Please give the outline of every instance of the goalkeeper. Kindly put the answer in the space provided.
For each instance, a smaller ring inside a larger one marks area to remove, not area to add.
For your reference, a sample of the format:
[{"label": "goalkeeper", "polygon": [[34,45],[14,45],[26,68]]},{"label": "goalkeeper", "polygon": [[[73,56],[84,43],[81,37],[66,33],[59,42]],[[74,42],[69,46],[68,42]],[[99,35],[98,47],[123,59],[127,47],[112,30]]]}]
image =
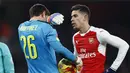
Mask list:
[{"label": "goalkeeper", "polygon": [[19,37],[20,43],[24,53],[25,57],[27,61],[28,67],[28,73],[59,73],[57,67],[57,63],[55,53],[55,51],[64,55],[65,58],[67,58],[72,61],[76,63],[78,68],[79,67],[82,66],[82,62],[81,59],[75,56],[66,48],[61,44],[57,36],[58,36],[56,30],[50,26],[50,24],[54,25],[58,25],[62,24],[64,19],[62,18],[64,17],[63,15],[59,13],[55,13],[51,15],[50,14],[49,10],[43,5],[41,4],[36,4],[32,6],[29,11],[31,17],[29,21],[26,21],[20,24],[18,28]]}]

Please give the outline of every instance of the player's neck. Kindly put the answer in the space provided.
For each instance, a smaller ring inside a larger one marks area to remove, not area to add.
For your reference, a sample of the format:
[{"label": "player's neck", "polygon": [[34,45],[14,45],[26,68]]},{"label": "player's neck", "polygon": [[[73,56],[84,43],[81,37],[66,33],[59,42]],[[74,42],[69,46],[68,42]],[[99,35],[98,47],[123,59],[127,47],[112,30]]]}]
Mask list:
[{"label": "player's neck", "polygon": [[83,33],[89,32],[88,31],[90,27],[90,25],[89,24],[85,24],[80,30],[81,35]]},{"label": "player's neck", "polygon": [[41,17],[33,17],[29,20],[37,20],[44,21]]}]

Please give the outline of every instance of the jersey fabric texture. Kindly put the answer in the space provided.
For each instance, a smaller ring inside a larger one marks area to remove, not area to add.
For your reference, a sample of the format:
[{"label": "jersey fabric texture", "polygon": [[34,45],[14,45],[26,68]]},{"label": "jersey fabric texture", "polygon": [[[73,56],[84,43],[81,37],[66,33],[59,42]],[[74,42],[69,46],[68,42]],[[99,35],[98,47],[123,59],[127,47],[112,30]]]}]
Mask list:
[{"label": "jersey fabric texture", "polygon": [[[59,40],[57,36],[58,36],[56,30],[51,27],[48,23],[37,20],[29,20],[31,21],[27,21],[21,24],[20,25],[18,29],[19,35],[20,44],[21,44],[25,57],[27,61],[28,67],[28,72],[31,73],[59,73],[57,67],[57,63],[55,53],[55,51],[58,52],[65,54],[65,58],[66,57],[72,60],[75,60],[75,56],[73,56],[73,53],[72,55],[66,48],[61,45]],[[67,54],[68,52],[70,53],[68,54]],[[64,50],[65,48],[65,51],[62,50]]]},{"label": "jersey fabric texture", "polygon": [[[73,38],[74,50],[74,54],[80,56],[78,57],[82,58],[83,62],[83,69],[81,73],[103,73],[104,71],[104,66],[106,58],[106,45],[109,44],[119,49],[119,52],[117,57],[113,63],[111,67],[113,67],[111,68],[117,70],[117,69],[120,65],[124,58],[127,51],[128,47],[125,47],[124,44],[127,46],[126,42],[123,40],[117,37],[112,35],[105,30],[101,28],[96,28],[98,27],[91,26],[87,32],[83,34],[81,34],[78,32],[74,34]],[[119,47],[122,46],[124,47]],[[127,50],[124,50],[125,49]]]}]

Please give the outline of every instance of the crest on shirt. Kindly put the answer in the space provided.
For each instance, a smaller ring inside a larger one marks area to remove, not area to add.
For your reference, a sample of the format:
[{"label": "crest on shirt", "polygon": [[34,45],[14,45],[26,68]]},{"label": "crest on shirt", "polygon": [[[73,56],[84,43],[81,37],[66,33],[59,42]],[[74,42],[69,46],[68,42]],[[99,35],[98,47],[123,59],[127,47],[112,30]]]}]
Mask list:
[{"label": "crest on shirt", "polygon": [[88,40],[91,45],[94,41],[94,38],[89,38]]}]

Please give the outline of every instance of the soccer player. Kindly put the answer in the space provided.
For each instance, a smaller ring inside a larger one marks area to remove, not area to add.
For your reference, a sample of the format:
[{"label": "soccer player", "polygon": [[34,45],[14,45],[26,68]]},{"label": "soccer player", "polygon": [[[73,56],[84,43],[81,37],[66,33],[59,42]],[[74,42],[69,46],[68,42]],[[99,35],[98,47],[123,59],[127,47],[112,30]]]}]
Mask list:
[{"label": "soccer player", "polygon": [[29,11],[30,15],[30,20],[24,22],[19,25],[18,30],[20,43],[22,48],[27,62],[28,68],[28,73],[59,73],[58,71],[57,64],[56,60],[55,51],[64,55],[64,57],[69,59],[77,64],[77,67],[79,67],[83,64],[82,63],[81,59],[73,55],[73,53],[72,53],[60,43],[56,30],[48,23],[54,24],[61,25],[59,24],[63,23],[63,15],[59,13],[55,13],[51,15],[50,14],[49,10],[43,5],[41,4],[34,4],[30,9]]},{"label": "soccer player", "polygon": [[[83,61],[83,68],[81,72],[82,73],[115,73],[117,69],[118,69],[125,57],[128,50],[129,46],[127,43],[127,42],[120,38],[111,34],[107,31],[101,28],[93,27],[95,26],[90,26],[89,22],[90,12],[89,8],[85,5],[77,4],[73,6],[72,5],[71,12],[71,21],[73,28],[74,29],[79,31],[73,35],[74,54],[79,56]],[[106,45],[109,44],[117,48],[118,48],[118,52],[117,56],[115,60],[110,67],[106,70],[104,70],[104,65],[106,58]]]},{"label": "soccer player", "polygon": [[15,73],[14,69],[14,65],[10,51],[7,45],[1,42],[0,43],[0,73]]}]

